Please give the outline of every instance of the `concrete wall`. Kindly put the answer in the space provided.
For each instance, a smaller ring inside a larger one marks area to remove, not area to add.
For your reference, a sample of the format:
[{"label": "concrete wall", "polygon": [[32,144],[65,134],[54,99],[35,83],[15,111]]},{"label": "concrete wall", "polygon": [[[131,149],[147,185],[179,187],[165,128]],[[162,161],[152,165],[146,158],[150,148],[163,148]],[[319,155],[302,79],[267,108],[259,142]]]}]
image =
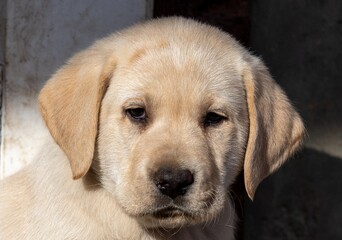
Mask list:
[{"label": "concrete wall", "polygon": [[244,239],[273,239],[309,240],[322,239],[342,239],[342,85],[342,1],[336,0],[317,0],[307,1],[287,0],[281,1],[253,0],[251,4],[251,46],[253,51],[264,59],[277,82],[283,87],[303,117],[308,131],[308,137],[304,151],[293,158],[278,172],[266,180],[257,191],[255,203],[246,200],[244,228]]},{"label": "concrete wall", "polygon": [[[2,86],[4,74],[5,56],[5,39],[6,13],[6,1],[0,1],[0,120],[1,118],[2,98]],[[1,128],[0,130],[0,138],[1,136]],[[0,174],[0,180],[1,178],[1,172]],[[1,123],[0,121],[0,125],[1,127]],[[1,159],[0,162],[1,164]]]},{"label": "concrete wall", "polygon": [[0,52],[5,53],[3,61],[5,65],[2,128],[1,163],[0,177],[11,174],[29,162],[34,156],[42,143],[42,122],[37,110],[36,96],[39,90],[47,79],[70,57],[76,52],[88,46],[95,40],[143,19],[152,14],[152,8],[148,9],[152,1],[148,0],[101,0],[97,1],[87,0],[78,1],[62,0],[57,1],[49,0],[13,0],[9,1],[1,1],[1,25],[5,31],[0,32],[0,39],[3,44]]}]

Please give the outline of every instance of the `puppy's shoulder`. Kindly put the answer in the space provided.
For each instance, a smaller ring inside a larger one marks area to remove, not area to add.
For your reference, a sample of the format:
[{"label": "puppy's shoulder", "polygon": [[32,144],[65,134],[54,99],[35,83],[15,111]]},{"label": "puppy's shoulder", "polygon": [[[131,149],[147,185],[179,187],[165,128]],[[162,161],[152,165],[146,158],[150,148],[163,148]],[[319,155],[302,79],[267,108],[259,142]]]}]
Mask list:
[{"label": "puppy's shoulder", "polygon": [[15,239],[18,233],[23,231],[20,230],[24,227],[24,222],[27,217],[30,207],[30,203],[34,202],[34,197],[32,189],[32,180],[27,167],[17,173],[0,181],[0,239]]}]

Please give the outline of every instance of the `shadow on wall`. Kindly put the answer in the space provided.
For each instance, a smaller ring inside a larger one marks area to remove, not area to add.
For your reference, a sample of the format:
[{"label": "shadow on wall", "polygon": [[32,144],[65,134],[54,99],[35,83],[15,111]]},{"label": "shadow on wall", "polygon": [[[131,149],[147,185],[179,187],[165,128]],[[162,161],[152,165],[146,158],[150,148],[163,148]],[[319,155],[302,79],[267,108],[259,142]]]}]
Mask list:
[{"label": "shadow on wall", "polygon": [[297,240],[342,239],[342,159],[334,157],[306,147],[303,151],[290,160],[276,173],[265,180],[260,186],[257,192],[254,202],[247,200],[245,202],[244,231],[244,239],[264,240],[285,239]]}]

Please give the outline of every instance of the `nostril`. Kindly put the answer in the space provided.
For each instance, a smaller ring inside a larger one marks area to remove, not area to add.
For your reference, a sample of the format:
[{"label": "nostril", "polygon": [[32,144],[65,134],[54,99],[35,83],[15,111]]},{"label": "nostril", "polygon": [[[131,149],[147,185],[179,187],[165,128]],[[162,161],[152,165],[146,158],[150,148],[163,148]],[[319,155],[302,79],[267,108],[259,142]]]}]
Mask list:
[{"label": "nostril", "polygon": [[184,188],[184,187],[188,187],[190,185],[194,182],[193,175],[189,170],[181,170],[178,175],[178,179],[176,181],[180,182],[179,183],[179,187]]},{"label": "nostril", "polygon": [[154,182],[157,187],[161,193],[170,197],[173,199],[177,197],[177,196],[184,195],[187,191],[190,185],[193,184],[194,180],[193,174],[188,170],[186,169],[164,168],[161,168],[155,173],[154,178]]}]

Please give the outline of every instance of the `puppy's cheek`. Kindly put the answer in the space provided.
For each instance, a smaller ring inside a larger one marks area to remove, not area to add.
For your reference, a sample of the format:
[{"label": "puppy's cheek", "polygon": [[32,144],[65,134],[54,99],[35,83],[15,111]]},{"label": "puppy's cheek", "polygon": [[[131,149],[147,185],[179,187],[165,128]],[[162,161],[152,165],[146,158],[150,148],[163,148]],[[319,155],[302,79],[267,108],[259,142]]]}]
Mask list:
[{"label": "puppy's cheek", "polygon": [[100,133],[98,137],[98,144],[99,166],[98,168],[102,186],[109,192],[110,192],[121,207],[130,215],[136,214],[143,209],[144,205],[148,204],[152,195],[150,191],[146,186],[148,186],[139,167],[137,161],[132,161],[132,153],[135,147],[137,138],[135,130],[129,127],[125,121],[118,121],[116,116],[109,116],[109,119],[104,119],[100,127]]},{"label": "puppy's cheek", "polygon": [[227,191],[241,170],[242,169],[244,148],[242,144],[239,144],[238,137],[238,131],[233,124],[229,124],[223,129],[219,132],[213,132],[211,140],[214,158],[217,166],[219,170],[221,185],[222,183]]},{"label": "puppy's cheek", "polygon": [[118,174],[119,174],[118,181],[116,182],[115,195],[117,201],[128,214],[134,216],[150,210],[151,206],[155,206],[156,196],[155,198],[156,193],[151,181],[148,177],[149,176],[146,172],[145,167],[141,165],[141,163],[131,158],[132,154],[125,159],[125,160]]},{"label": "puppy's cheek", "polygon": [[122,171],[125,167],[125,161],[124,161],[129,153],[129,148],[125,142],[123,134],[115,126],[115,120],[111,124],[106,121],[100,127],[100,133],[98,137],[98,162],[96,168],[97,171],[100,176],[101,184],[110,192],[114,192],[117,184],[121,181],[122,175]]}]

